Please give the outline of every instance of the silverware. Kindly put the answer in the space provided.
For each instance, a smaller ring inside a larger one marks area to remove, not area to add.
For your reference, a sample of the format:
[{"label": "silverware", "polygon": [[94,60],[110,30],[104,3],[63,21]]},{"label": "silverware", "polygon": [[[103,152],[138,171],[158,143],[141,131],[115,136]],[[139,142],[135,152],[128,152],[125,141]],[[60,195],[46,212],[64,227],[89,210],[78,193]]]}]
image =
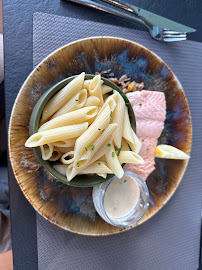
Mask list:
[{"label": "silverware", "polygon": [[140,18],[147,24],[148,24],[160,27],[158,28],[168,29],[178,32],[184,32],[188,33],[191,32],[195,32],[196,30],[192,28],[176,22],[163,17],[150,12],[138,7],[128,3],[124,2],[124,4],[119,2],[115,0],[101,0],[102,2],[106,2],[110,4],[120,8],[128,12],[130,12],[136,15]]},{"label": "silverware", "polygon": [[139,8],[133,5],[127,4],[122,4],[114,0],[103,0],[103,1],[120,8],[120,10],[110,7],[101,4],[90,0],[68,0],[73,2],[94,8],[123,18],[128,19],[134,22],[138,22],[142,24],[149,29],[151,36],[155,39],[159,41],[170,42],[177,41],[186,40],[186,33],[197,31],[194,29],[167,19],[160,16]]},{"label": "silverware", "polygon": [[88,0],[68,0],[71,2],[77,3],[82,5],[90,7],[101,11],[115,15],[132,21],[142,23],[142,22],[143,21],[136,16],[127,14],[127,13],[119,11],[119,10],[114,9],[110,7],[107,7],[101,4],[93,2],[94,1]]},{"label": "silverware", "polygon": [[186,33],[193,32],[197,31],[196,30],[187,26],[181,24],[168,19],[150,12],[133,5],[125,2],[124,4],[119,2],[115,0],[102,0],[100,1],[106,2],[124,10],[132,13],[139,17],[144,23],[143,23],[149,30],[152,37],[157,40],[167,42],[186,40]]}]

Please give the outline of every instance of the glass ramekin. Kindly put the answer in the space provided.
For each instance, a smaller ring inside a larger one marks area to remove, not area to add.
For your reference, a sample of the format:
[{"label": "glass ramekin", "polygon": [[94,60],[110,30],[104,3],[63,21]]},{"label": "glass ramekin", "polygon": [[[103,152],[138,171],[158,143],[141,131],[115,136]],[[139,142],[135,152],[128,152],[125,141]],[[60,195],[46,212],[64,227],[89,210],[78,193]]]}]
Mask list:
[{"label": "glass ramekin", "polygon": [[139,175],[136,174],[131,172],[125,172],[123,178],[125,175],[129,175],[137,184],[139,188],[139,197],[138,201],[132,210],[127,214],[121,217],[112,217],[108,216],[104,206],[104,202],[105,196],[107,189],[112,181],[114,181],[119,178],[115,176],[110,179],[107,181],[93,187],[93,200],[95,208],[98,213],[105,221],[114,226],[121,227],[128,227],[133,225],[137,223],[144,215],[149,205],[149,192],[146,184]]}]

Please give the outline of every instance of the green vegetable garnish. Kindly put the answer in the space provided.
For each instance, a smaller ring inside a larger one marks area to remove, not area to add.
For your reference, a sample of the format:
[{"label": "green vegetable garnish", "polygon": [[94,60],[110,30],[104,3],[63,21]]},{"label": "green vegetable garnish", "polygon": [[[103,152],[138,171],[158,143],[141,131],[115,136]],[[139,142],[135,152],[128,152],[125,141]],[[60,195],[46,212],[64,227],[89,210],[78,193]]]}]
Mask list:
[{"label": "green vegetable garnish", "polygon": [[88,150],[85,146],[85,150],[88,151]]},{"label": "green vegetable garnish", "polygon": [[99,127],[98,130],[101,130]]},{"label": "green vegetable garnish", "polygon": [[79,100],[74,100],[77,101]]},{"label": "green vegetable garnish", "polygon": [[91,145],[90,148],[92,151],[94,149],[95,145]]},{"label": "green vegetable garnish", "polygon": [[119,156],[122,148],[122,144],[121,147],[118,149],[117,156]]},{"label": "green vegetable garnish", "polygon": [[142,106],[141,102],[139,105],[140,106]]},{"label": "green vegetable garnish", "polygon": [[101,165],[101,163],[98,163],[98,165]]},{"label": "green vegetable garnish", "polygon": [[111,110],[110,115],[112,118],[112,112]]},{"label": "green vegetable garnish", "polygon": [[80,165],[78,161],[77,163],[77,167],[81,166]]},{"label": "green vegetable garnish", "polygon": [[112,145],[108,143],[107,146],[110,147]]},{"label": "green vegetable garnish", "polygon": [[101,132],[101,135],[103,133],[105,129],[104,128]]},{"label": "green vegetable garnish", "polygon": [[115,152],[112,152],[112,157],[115,157]]}]

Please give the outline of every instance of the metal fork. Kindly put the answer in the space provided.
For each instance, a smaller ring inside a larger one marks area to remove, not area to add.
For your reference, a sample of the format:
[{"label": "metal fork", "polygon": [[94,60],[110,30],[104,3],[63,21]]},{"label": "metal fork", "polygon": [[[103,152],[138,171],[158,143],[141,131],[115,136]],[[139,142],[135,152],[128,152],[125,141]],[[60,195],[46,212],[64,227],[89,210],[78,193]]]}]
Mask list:
[{"label": "metal fork", "polygon": [[[152,37],[156,40],[166,42],[170,42],[186,40],[186,34],[185,32],[181,32],[171,31],[167,29],[160,28],[156,26],[150,24],[143,18],[139,16],[135,15],[134,11],[128,7],[120,3],[113,0],[102,0],[105,2],[109,3],[122,9],[125,10],[126,11],[119,10],[98,3],[90,0],[68,0],[75,3],[76,3],[96,9],[108,13],[127,19],[134,22],[138,22],[142,24],[149,29],[149,31]],[[133,15],[129,15],[131,14],[124,12],[127,11],[132,12],[133,12]]]},{"label": "metal fork", "polygon": [[186,40],[187,36],[185,32],[181,32],[171,31],[168,29],[159,28],[159,27],[151,25],[146,25],[145,23],[145,25],[149,30],[150,33],[153,38],[159,41],[170,42]]}]

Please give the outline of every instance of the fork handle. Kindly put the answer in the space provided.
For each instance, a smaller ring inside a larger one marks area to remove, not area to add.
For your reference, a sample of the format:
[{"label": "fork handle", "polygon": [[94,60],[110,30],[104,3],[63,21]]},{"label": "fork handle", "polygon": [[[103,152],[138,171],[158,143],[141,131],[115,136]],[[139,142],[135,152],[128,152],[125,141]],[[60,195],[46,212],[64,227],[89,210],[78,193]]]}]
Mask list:
[{"label": "fork handle", "polygon": [[71,2],[77,3],[82,5],[90,7],[104,12],[112,14],[116,16],[124,18],[134,22],[138,22],[146,26],[145,22],[141,19],[135,16],[136,15],[131,15],[124,13],[126,12],[119,11],[111,7],[108,7],[98,3],[96,3],[90,0],[68,0]]}]

